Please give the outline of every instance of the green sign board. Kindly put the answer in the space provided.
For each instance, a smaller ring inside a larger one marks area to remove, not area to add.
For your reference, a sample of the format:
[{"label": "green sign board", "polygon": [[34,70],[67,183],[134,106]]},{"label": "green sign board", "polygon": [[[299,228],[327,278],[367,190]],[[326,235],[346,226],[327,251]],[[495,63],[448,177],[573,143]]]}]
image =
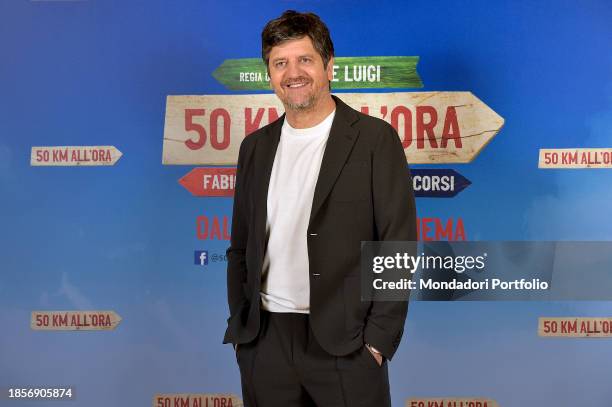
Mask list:
[{"label": "green sign board", "polygon": [[[349,89],[400,88],[422,88],[423,85],[417,71],[418,56],[378,56],[374,57],[339,57],[334,60],[334,77],[332,83],[332,89]],[[213,76],[229,90],[270,90],[269,81],[266,68],[262,60],[258,58],[227,59],[213,72]]]}]

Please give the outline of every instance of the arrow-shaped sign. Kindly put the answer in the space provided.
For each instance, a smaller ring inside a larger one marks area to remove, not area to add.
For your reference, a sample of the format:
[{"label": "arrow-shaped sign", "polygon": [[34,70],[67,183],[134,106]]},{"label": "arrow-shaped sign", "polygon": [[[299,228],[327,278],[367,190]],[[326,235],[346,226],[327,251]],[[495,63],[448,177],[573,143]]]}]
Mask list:
[{"label": "arrow-shaped sign", "polygon": [[32,147],[31,152],[31,166],[112,166],[118,161],[122,154],[116,147],[112,146],[41,146],[39,147]]},{"label": "arrow-shaped sign", "polygon": [[205,167],[207,168],[196,168],[192,170],[178,181],[180,184],[195,196],[226,197],[230,197],[234,195],[236,168]]},{"label": "arrow-shaped sign", "polygon": [[456,196],[460,192],[471,184],[469,180],[454,170],[452,169],[411,169],[410,171],[412,176],[413,186],[415,197],[447,198]]},{"label": "arrow-shaped sign", "polygon": [[31,329],[36,330],[114,330],[122,319],[115,311],[32,311],[31,316]]},{"label": "arrow-shaped sign", "polygon": [[572,149],[565,148],[561,149],[540,149],[539,160],[538,167],[542,169],[585,169],[604,168],[608,169],[612,168],[612,148],[576,148]]},{"label": "arrow-shaped sign", "polygon": [[[503,126],[504,119],[469,92],[404,92],[400,93],[344,93],[337,96],[357,110],[388,122],[397,130],[409,164],[467,163],[472,161]],[[236,165],[240,143],[245,136],[277,119],[284,110],[276,95],[269,94],[250,95],[167,96],[163,149],[163,164],[203,165]]]},{"label": "arrow-shaped sign", "polygon": [[612,317],[577,317],[540,317],[538,324],[538,335],[541,337],[554,337],[611,338],[612,336]]},{"label": "arrow-shaped sign", "polygon": [[405,407],[423,407],[427,406],[438,407],[466,407],[470,406],[477,407],[499,407],[498,403],[494,400],[489,398],[473,397],[474,398],[464,397],[433,397],[431,398],[414,398],[406,399]]},{"label": "arrow-shaped sign", "polygon": [[[369,57],[336,57],[333,69],[334,76],[331,85],[333,89],[388,88],[419,88],[424,87],[417,71],[419,56],[371,56]],[[227,59],[213,72],[212,76],[229,90],[270,90],[269,78],[263,61],[259,58],[244,58],[240,59]]]},{"label": "arrow-shaped sign", "polygon": [[[204,167],[200,167],[192,170],[177,181],[194,196],[205,197],[230,197],[234,195],[236,168]],[[471,184],[469,180],[453,169],[411,169],[411,172],[415,197],[446,198],[453,197]]]},{"label": "arrow-shaped sign", "polygon": [[169,394],[156,394],[153,398],[153,407],[166,406],[197,407],[243,407],[244,405],[242,399],[235,394],[215,393],[185,393],[175,394],[171,393]]}]

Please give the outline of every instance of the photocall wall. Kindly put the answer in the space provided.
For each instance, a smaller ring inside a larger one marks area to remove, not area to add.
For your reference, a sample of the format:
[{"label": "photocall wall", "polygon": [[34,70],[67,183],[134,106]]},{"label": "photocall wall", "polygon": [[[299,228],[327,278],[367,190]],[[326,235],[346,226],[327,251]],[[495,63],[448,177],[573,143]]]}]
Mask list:
[{"label": "photocall wall", "polygon": [[[331,92],[355,109],[388,122],[397,130],[410,167],[417,206],[418,239],[422,242],[509,242],[513,257],[504,259],[516,268],[534,257],[514,242],[551,241],[606,242],[612,240],[612,4],[607,1],[569,2],[349,2],[283,1],[261,2],[66,0],[0,1],[0,237],[0,405],[39,405],[54,398],[53,405],[192,407],[242,406],[240,377],[232,346],[221,344],[229,313],[226,296],[226,271],[238,150],[242,139],[283,115],[283,106],[270,89],[266,69],[261,59],[260,33],[265,23],[288,9],[316,12],[329,27],[336,51]],[[611,404],[612,304],[605,301],[547,300],[433,301],[428,297],[412,299],[402,342],[389,367],[393,406],[415,407],[607,406]],[[598,281],[579,277],[600,264],[591,255],[569,266],[573,286],[588,294]]]}]

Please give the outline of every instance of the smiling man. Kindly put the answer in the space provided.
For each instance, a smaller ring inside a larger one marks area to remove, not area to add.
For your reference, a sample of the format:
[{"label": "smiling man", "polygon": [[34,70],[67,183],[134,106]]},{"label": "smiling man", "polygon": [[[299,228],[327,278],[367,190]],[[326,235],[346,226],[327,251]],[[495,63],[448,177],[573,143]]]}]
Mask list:
[{"label": "smiling man", "polygon": [[[327,54],[324,58],[318,54],[310,37],[305,37],[283,42],[271,48],[268,55],[268,67],[271,85],[285,107],[288,120],[298,128],[307,128],[320,122],[335,109],[335,103],[329,92],[329,83],[333,77],[333,56]],[[330,41],[329,46],[333,48]]]},{"label": "smiling man", "polygon": [[334,48],[327,28],[316,14],[288,11],[267,24],[262,33],[262,57],[268,69],[271,86],[285,107],[285,114],[276,121],[245,138],[239,152],[227,280],[230,315],[224,341],[235,345],[245,405],[262,407],[319,406],[330,407],[391,406],[387,364],[400,344],[408,305],[406,301],[360,301],[360,241],[388,240],[416,241],[416,212],[411,183],[403,148],[395,130],[385,122],[357,112],[329,92],[333,69]]}]

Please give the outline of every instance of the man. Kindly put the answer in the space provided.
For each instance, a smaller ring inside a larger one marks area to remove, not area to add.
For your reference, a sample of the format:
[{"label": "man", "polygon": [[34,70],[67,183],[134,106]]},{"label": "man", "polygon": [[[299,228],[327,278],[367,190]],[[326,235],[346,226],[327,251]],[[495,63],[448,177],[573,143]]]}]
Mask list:
[{"label": "man", "polygon": [[315,14],[289,11],[267,24],[262,33],[262,55],[268,69],[271,86],[285,107],[285,114],[276,121],[246,137],[240,146],[233,213],[231,243],[228,253],[228,297],[230,316],[224,342],[235,344],[245,405],[262,407],[319,406],[330,407],[391,406],[387,366],[400,343],[408,305],[406,301],[386,302],[360,301],[360,241],[389,240],[416,240],[415,204],[405,156],[398,135],[388,123],[355,111],[329,92],[333,75],[334,49],[327,27]]}]

